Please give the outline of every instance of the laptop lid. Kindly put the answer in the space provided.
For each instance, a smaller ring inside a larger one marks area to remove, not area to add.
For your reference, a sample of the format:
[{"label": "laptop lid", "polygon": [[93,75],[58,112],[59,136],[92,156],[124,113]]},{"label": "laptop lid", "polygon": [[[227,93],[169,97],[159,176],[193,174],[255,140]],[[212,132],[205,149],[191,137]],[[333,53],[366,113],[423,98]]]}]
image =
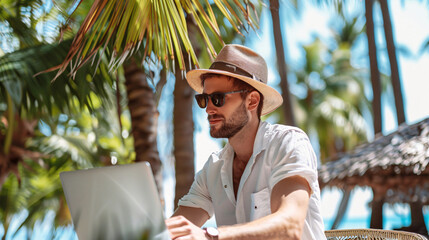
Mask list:
[{"label": "laptop lid", "polygon": [[145,162],[133,163],[135,164],[120,165],[65,172],[60,173],[61,181],[68,206],[71,214],[74,227],[78,237],[81,240],[92,239],[169,239],[169,235],[165,225],[163,212],[156,186],[149,163]]}]

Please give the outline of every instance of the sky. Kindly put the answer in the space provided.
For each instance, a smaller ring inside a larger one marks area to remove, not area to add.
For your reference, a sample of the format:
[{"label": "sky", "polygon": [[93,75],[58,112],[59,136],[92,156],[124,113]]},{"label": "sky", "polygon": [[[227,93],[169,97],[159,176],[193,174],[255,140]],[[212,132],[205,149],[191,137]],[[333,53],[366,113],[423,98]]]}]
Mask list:
[{"label": "sky", "polygon": [[[429,39],[429,6],[415,0],[410,1],[390,1],[390,10],[394,32],[395,42],[399,47],[406,46],[409,51],[408,55],[398,53],[398,59],[407,123],[411,124],[429,117],[429,107],[427,103],[426,96],[429,89],[429,49],[424,55],[420,51],[421,45]],[[284,7],[286,1],[281,1],[281,18],[283,35],[287,37],[285,44],[287,48],[287,63],[295,67],[302,63],[303,51],[299,46],[312,42],[315,36],[319,36],[322,40],[329,44],[331,20],[330,16],[335,15],[326,7],[316,7],[307,4],[303,6],[303,11],[298,15],[289,13],[288,6]],[[274,43],[271,37],[271,20],[268,9],[261,14],[261,31],[249,34],[245,44],[263,56],[267,61],[269,68],[269,76],[268,83],[273,87],[277,88],[279,78],[275,71],[275,60]],[[198,127],[195,136],[196,170],[201,169],[208,157],[212,152],[221,148],[222,140],[211,139],[208,132],[209,126],[205,118],[204,110],[196,108],[196,116],[203,120],[196,123]],[[352,198],[342,228],[353,227],[369,227],[360,222],[352,222],[356,219],[368,218],[370,211],[368,205],[372,197],[371,189],[357,188],[352,193]],[[322,206],[324,218],[328,220],[334,218],[342,194],[336,189],[324,189],[322,193]],[[390,229],[403,225],[409,224],[407,216],[408,210],[406,206],[399,205],[392,207],[385,207],[385,214],[393,220],[385,223],[385,228]],[[395,109],[390,105],[389,101],[385,96],[382,100],[383,108],[383,133],[387,134],[397,129]],[[382,29],[383,25],[377,4],[375,8],[376,39],[379,50],[385,48],[384,38]],[[354,51],[359,57],[355,61],[356,66],[367,67],[368,62],[367,58],[366,39],[362,39]],[[379,63],[384,73],[389,73],[388,62],[387,53],[379,53]],[[363,6],[362,1],[354,1],[357,3],[347,7],[350,13],[362,11]],[[429,216],[429,209],[425,209],[425,214]],[[173,209],[166,209],[167,215]]]}]

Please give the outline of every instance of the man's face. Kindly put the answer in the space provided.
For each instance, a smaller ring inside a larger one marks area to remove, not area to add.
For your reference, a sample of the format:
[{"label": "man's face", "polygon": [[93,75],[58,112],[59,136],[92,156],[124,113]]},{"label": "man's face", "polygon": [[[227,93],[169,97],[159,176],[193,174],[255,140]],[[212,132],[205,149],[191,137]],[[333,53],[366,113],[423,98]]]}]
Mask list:
[{"label": "man's face", "polygon": [[[210,133],[213,138],[231,138],[245,126],[249,120],[246,107],[245,101],[241,98],[240,93],[234,93],[225,95],[225,102],[223,106],[219,107],[214,106],[211,100],[209,100],[206,109],[210,126]],[[234,89],[233,84],[233,80],[225,76],[216,76],[205,79],[203,92],[209,94],[217,92],[225,93],[242,89]]]}]

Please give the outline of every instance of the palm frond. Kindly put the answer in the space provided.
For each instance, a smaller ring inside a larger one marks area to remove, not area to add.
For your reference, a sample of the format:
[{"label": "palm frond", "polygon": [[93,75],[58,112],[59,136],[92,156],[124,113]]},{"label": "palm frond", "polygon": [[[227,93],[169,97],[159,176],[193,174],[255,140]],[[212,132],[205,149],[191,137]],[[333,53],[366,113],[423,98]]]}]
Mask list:
[{"label": "palm frond", "polygon": [[87,168],[92,167],[99,162],[97,150],[93,144],[88,143],[87,137],[82,135],[70,136],[64,136],[56,134],[48,137],[44,137],[40,139],[32,139],[30,142],[30,146],[38,145],[38,150],[47,154],[52,155],[58,157],[65,156],[69,156],[72,161],[82,168]]},{"label": "palm frond", "polygon": [[2,1],[2,4],[0,6],[0,22],[6,25],[12,30],[3,36],[10,38],[16,37],[18,40],[20,45],[24,47],[39,44],[37,37],[37,31],[29,25],[28,22],[33,23],[35,18],[29,17],[22,17],[27,14],[23,11],[29,10],[40,7],[39,1],[35,0],[30,0],[28,1],[22,1],[18,2],[14,1]]},{"label": "palm frond", "polygon": [[[109,69],[114,69],[130,57],[138,53],[140,58],[143,59],[153,53],[167,67],[174,62],[184,69],[183,52],[188,53],[194,64],[198,65],[198,61],[188,35],[185,16],[190,14],[194,17],[208,50],[212,56],[217,55],[205,28],[216,36],[217,41],[222,41],[220,35],[218,24],[215,19],[212,8],[207,0],[204,5],[197,0],[160,0],[156,1],[140,0],[95,0],[89,12],[74,39],[67,57],[58,67],[56,78],[60,75],[70,66],[72,76],[87,62],[101,56],[106,52],[110,54]],[[232,27],[238,30],[245,23],[254,28],[257,22],[254,17],[254,5],[248,2],[235,0],[234,5],[230,5],[227,0],[215,0],[214,2],[228,20]]]},{"label": "palm frond", "polygon": [[13,45],[7,46],[6,52],[11,52],[18,48],[34,46],[44,42],[55,39],[58,34],[58,19],[65,19],[66,13],[63,9],[65,9],[65,6],[69,6],[72,0],[66,0],[50,1],[52,5],[47,2],[49,1],[35,0],[18,1],[4,0],[0,6],[0,24],[5,26],[9,31],[2,31],[2,40],[15,43]]},{"label": "palm frond", "polygon": [[297,96],[297,102],[300,113],[300,126],[308,132],[318,137],[319,150],[322,161],[329,156],[338,152],[350,149],[360,143],[367,140],[368,136],[368,127],[362,113],[369,112],[370,106],[369,102],[364,93],[368,70],[355,68],[350,61],[351,56],[350,49],[355,37],[353,24],[348,25],[344,25],[343,37],[338,37],[338,46],[333,49],[329,48],[322,43],[319,39],[315,39],[313,43],[303,46],[306,54],[306,60],[305,65],[301,71],[296,72],[298,86],[301,90],[301,94]]},{"label": "palm frond", "polygon": [[[31,230],[37,222],[45,216],[50,211],[58,212],[62,210],[61,206],[61,202],[64,197],[62,190],[59,176],[60,172],[74,170],[72,162],[68,161],[67,156],[63,156],[59,158],[55,157],[45,161],[49,166],[49,170],[37,164],[32,164],[31,172],[21,166],[19,171],[23,177],[22,185],[16,190],[20,193],[16,198],[22,198],[23,203],[27,212],[26,216],[12,235],[15,236],[19,231],[24,226]],[[62,217],[66,219],[61,219],[62,225],[70,224],[72,219],[65,216]],[[12,178],[9,180],[13,180],[13,176]]]},{"label": "palm frond", "polygon": [[[93,70],[88,64],[75,76],[79,76],[74,81],[70,81],[70,77],[62,76],[53,83],[50,83],[54,76],[54,73],[43,73],[35,76],[35,74],[59,64],[65,57],[72,41],[68,40],[59,44],[51,45],[42,45],[13,52],[0,57],[0,89],[3,93],[7,92],[12,97],[15,109],[22,109],[28,111],[29,115],[34,115],[41,112],[52,113],[53,106],[57,106],[60,111],[69,111],[74,108],[84,107],[85,106],[92,110],[91,92],[95,93],[108,104],[108,92],[112,90],[105,87],[106,84],[112,86],[113,80],[109,73],[105,64],[101,64],[99,69]],[[78,106],[71,106],[73,98],[77,100]]]}]

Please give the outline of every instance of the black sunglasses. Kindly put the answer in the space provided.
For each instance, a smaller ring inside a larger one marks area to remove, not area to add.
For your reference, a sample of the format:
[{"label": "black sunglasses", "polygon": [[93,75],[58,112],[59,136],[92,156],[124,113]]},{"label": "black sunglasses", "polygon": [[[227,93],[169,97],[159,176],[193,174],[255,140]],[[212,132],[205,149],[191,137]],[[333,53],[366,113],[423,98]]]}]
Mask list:
[{"label": "black sunglasses", "polygon": [[202,93],[204,94],[199,94],[195,95],[195,98],[200,108],[206,108],[208,103],[209,98],[209,96],[214,106],[218,107],[222,107],[224,105],[225,101],[225,95],[230,94],[237,93],[246,92],[249,90],[240,90],[236,91],[228,92],[225,93],[217,92],[210,94]]}]

